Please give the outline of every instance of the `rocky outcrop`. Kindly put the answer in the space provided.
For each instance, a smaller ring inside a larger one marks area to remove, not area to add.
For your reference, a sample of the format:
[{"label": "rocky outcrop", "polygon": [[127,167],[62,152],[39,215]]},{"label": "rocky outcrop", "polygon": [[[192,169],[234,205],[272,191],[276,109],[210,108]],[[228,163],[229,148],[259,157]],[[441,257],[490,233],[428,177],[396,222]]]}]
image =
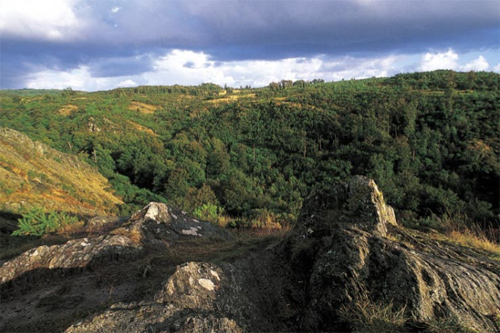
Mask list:
[{"label": "rocky outcrop", "polygon": [[66,332],[163,332],[167,331],[184,332],[242,332],[241,328],[236,321],[223,315],[217,310],[222,304],[220,290],[223,284],[232,283],[218,266],[205,263],[190,262],[177,267],[176,271],[166,282],[164,286],[155,296],[153,301],[128,304],[115,304],[107,311],[95,317],[91,320],[78,323],[69,328]]},{"label": "rocky outcrop", "polygon": [[[72,319],[67,332],[202,332],[283,331],[378,331],[376,326],[359,326],[359,320],[376,320],[392,327],[392,331],[433,331],[442,324],[449,332],[470,329],[480,332],[497,332],[499,328],[494,319],[500,312],[500,264],[475,250],[431,239],[427,235],[398,226],[392,207],[388,206],[373,180],[363,177],[354,177],[345,182],[338,182],[329,193],[311,197],[305,204],[296,226],[286,238],[268,246],[255,248],[236,259],[207,262],[187,262],[176,266],[175,271],[162,270],[163,266],[170,263],[168,253],[184,238],[213,240],[219,244],[234,238],[229,232],[190,217],[161,203],[151,203],[125,221],[111,221],[120,234],[72,241],[58,247],[41,247],[29,251],[1,266],[0,276],[10,278],[19,274],[15,267],[82,267],[102,257],[109,257],[121,251],[138,251],[143,246],[140,258],[130,256],[126,265],[118,274],[128,274],[121,286],[122,290],[128,290],[125,281],[147,282],[151,274],[159,280],[153,292],[134,299],[135,293],[124,293],[119,301],[85,318]],[[382,312],[383,317],[362,318],[371,310]],[[106,247],[102,243],[112,240],[121,243]],[[390,323],[390,316],[399,318]],[[116,277],[112,277],[113,290]],[[80,296],[89,301],[93,298]]]},{"label": "rocky outcrop", "polygon": [[[358,303],[390,304],[396,309],[403,309],[409,324],[443,321],[455,322],[460,326],[483,332],[496,332],[497,328],[491,318],[500,312],[500,271],[498,263],[481,256],[464,258],[463,248],[448,245],[446,253],[442,249],[443,245],[423,237],[416,238],[396,224],[392,209],[384,203],[383,197],[372,180],[364,177],[354,177],[347,183],[339,183],[329,195],[315,198],[307,203],[297,227],[287,241],[282,244],[281,252],[293,254],[288,257],[290,265],[301,268],[303,276],[308,279],[307,298],[309,302],[303,306],[307,314],[302,324],[304,328],[315,330],[334,330],[350,323],[341,323],[346,318],[338,316],[340,309],[355,309]],[[396,239],[407,239],[405,243]]]},{"label": "rocky outcrop", "polygon": [[180,211],[170,208],[165,204],[152,202],[128,219],[101,216],[90,219],[84,229],[91,235],[105,232],[110,234],[96,237],[90,237],[71,240],[62,245],[42,246],[29,250],[17,257],[3,264],[0,268],[0,283],[4,283],[36,269],[63,269],[84,268],[97,261],[123,259],[131,260],[141,252],[144,245],[153,246],[157,245],[164,246],[164,242],[175,240],[181,237],[212,238],[228,240],[233,237],[230,233],[207,222],[188,217],[185,212]]},{"label": "rocky outcrop", "polygon": [[229,240],[233,238],[231,233],[208,222],[199,220],[188,216],[186,212],[170,207],[163,203],[151,202],[147,206],[135,213],[125,225],[130,230],[136,232],[141,233],[145,242],[171,241],[183,236],[206,237],[218,238],[224,240]]},{"label": "rocky outcrop", "polygon": [[5,283],[26,273],[39,269],[74,269],[88,267],[92,262],[121,259],[130,259],[140,254],[141,248],[127,237],[119,235],[110,235],[93,238],[86,238],[71,240],[62,245],[42,246],[32,249],[13,259],[3,264],[0,268],[0,282]]}]

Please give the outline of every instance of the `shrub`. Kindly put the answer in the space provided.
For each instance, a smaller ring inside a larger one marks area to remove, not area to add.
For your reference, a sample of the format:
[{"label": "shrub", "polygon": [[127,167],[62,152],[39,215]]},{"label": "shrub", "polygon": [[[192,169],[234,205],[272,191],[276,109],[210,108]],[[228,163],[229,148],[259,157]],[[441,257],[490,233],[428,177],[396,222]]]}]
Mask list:
[{"label": "shrub", "polygon": [[24,217],[18,220],[18,229],[11,234],[14,236],[23,236],[27,235],[36,236],[42,236],[46,234],[54,232],[60,229],[78,223],[78,218],[63,212],[56,212],[44,213],[43,208],[39,207],[34,207],[22,216]]},{"label": "shrub", "polygon": [[202,206],[195,209],[193,215],[194,213],[194,216],[200,219],[208,221],[213,223],[217,223],[218,216],[222,214],[223,213],[223,209],[215,205],[208,203],[207,204],[203,204]]}]

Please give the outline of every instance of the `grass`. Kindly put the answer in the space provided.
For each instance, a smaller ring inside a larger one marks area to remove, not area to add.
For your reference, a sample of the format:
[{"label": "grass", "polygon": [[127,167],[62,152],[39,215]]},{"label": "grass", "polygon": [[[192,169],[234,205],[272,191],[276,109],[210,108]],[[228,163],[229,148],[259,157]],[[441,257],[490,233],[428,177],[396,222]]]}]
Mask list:
[{"label": "grass", "polygon": [[0,177],[3,181],[0,185],[0,202],[9,203],[9,208],[19,211],[23,205],[33,206],[37,205],[46,207],[50,211],[56,210],[88,215],[105,214],[111,210],[115,204],[119,204],[123,202],[107,190],[109,183],[97,170],[74,156],[62,153],[42,144],[34,143],[26,136],[18,132],[5,129],[0,132],[0,149],[2,153],[0,160]]},{"label": "grass", "polygon": [[460,324],[456,318],[450,317],[452,318],[438,319],[433,320],[428,323],[429,327],[424,331],[430,333],[480,333],[473,329],[464,326]]},{"label": "grass", "polygon": [[[500,245],[498,235],[495,240],[495,234],[492,229],[491,231],[485,230],[478,225],[470,221],[464,216],[457,215],[457,216],[446,215],[440,219],[440,224],[444,231],[444,236],[445,240],[464,246],[482,250],[487,252],[492,259],[500,260]],[[430,237],[437,238],[443,238],[443,235],[435,234]]]},{"label": "grass", "polygon": [[134,244],[141,244],[143,236],[140,231],[140,229],[135,229],[137,228],[129,229],[131,230],[121,227],[111,231],[110,234],[127,236]]},{"label": "grass", "polygon": [[465,246],[481,249],[490,253],[500,259],[500,244],[494,243],[486,237],[485,233],[479,233],[472,231],[469,229],[459,231],[459,230],[449,232],[447,235],[453,241]]},{"label": "grass", "polygon": [[353,327],[353,331],[358,332],[376,332],[381,333],[400,332],[404,331],[403,327],[409,319],[405,314],[406,308],[396,309],[392,302],[385,304],[368,300],[362,300],[349,305],[344,305],[340,308],[339,315],[342,320],[350,323]]}]

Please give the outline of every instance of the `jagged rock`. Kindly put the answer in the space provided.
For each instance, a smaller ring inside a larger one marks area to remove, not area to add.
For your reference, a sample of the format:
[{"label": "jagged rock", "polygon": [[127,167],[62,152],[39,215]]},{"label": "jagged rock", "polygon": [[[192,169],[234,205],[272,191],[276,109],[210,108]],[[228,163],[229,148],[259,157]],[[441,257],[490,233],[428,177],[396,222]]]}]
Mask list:
[{"label": "jagged rock", "polygon": [[0,282],[4,283],[14,279],[25,273],[41,268],[54,269],[72,269],[85,267],[92,263],[106,259],[131,258],[138,255],[142,249],[138,245],[131,241],[128,237],[120,235],[111,235],[92,238],[86,238],[71,240],[62,245],[42,246],[27,251],[21,255],[3,264],[0,268]]},{"label": "jagged rock", "polygon": [[155,296],[152,302],[131,303],[127,304],[122,303],[113,305],[109,310],[85,322],[76,323],[65,332],[71,333],[82,332],[95,332],[99,331],[110,332],[124,331],[131,332],[162,332],[166,331],[179,332],[242,332],[241,328],[235,320],[228,318],[226,314],[219,310],[221,302],[218,298],[223,297],[219,292],[222,283],[229,283],[220,267],[211,264],[190,262],[186,264],[178,266],[176,272],[168,279],[163,288]]},{"label": "jagged rock", "polygon": [[201,221],[187,216],[185,212],[175,210],[162,203],[153,202],[137,212],[126,222],[117,217],[96,217],[88,221],[85,227],[86,232],[102,231],[109,231],[113,234],[116,230],[108,230],[114,227],[126,226],[119,234],[71,240],[62,245],[42,246],[32,249],[5,263],[0,268],[0,282],[4,283],[34,269],[45,268],[51,269],[60,268],[82,268],[104,257],[114,258],[133,257],[140,252],[142,244],[153,243],[159,240],[173,240],[183,236],[206,237],[214,237],[227,240],[233,238],[229,232],[210,223]]},{"label": "jagged rock", "polygon": [[228,240],[233,238],[232,234],[228,231],[216,226],[211,223],[199,220],[188,216],[185,212],[169,207],[163,203],[151,202],[145,207],[132,215],[130,219],[125,225],[130,224],[128,228],[132,231],[143,234],[143,238],[146,242],[150,242],[154,240],[166,240],[168,241],[177,239],[182,236],[207,237],[218,238],[224,240]]},{"label": "jagged rock", "polygon": [[[66,332],[229,332],[252,331],[347,331],[356,329],[342,310],[358,311],[357,304],[391,305],[395,311],[401,310],[408,324],[398,326],[399,331],[432,330],[432,323],[437,321],[450,322],[481,332],[497,332],[498,328],[491,318],[500,312],[500,265],[475,250],[434,240],[416,231],[406,230],[397,224],[392,208],[385,204],[383,197],[373,180],[363,177],[354,177],[345,182],[340,182],[328,193],[308,199],[294,230],[280,243],[259,248],[237,259],[213,263],[187,262],[157,278],[166,280],[147,296],[130,300],[123,298],[103,312],[93,315],[85,320],[75,319]],[[182,237],[216,237],[220,239],[231,239],[227,231],[188,217],[181,212],[159,203],[152,203],[135,214],[118,228],[130,235],[141,234],[139,245],[144,245],[144,252],[158,257],[142,259],[136,265],[136,279],[148,279],[144,265],[152,270],[154,277],[159,266],[169,260],[161,257],[160,251],[168,252],[170,248],[157,249],[146,245],[155,241],[173,241]],[[24,267],[42,265],[49,268],[56,252],[67,260],[54,261],[60,267],[85,265],[86,260],[80,245],[67,243],[46,255],[47,247],[34,249],[3,265],[0,272],[2,278],[16,267],[15,261]],[[103,237],[85,242],[99,244],[109,236]]]},{"label": "jagged rock", "polygon": [[220,287],[222,273],[221,269],[212,265],[204,263],[197,263],[192,262],[179,266],[174,275],[168,281],[163,290],[156,294],[155,301],[161,303],[171,303],[182,306],[183,308],[196,309],[204,309],[206,310],[213,309],[213,303],[216,298],[217,292]]},{"label": "jagged rock", "polygon": [[453,320],[464,326],[483,332],[495,332],[497,328],[489,316],[500,312],[500,270],[498,264],[485,258],[472,262],[464,260],[459,248],[449,248],[445,256],[441,249],[425,237],[420,238],[420,249],[417,244],[408,246],[403,243],[386,238],[388,222],[390,233],[401,236],[407,233],[396,225],[392,210],[385,203],[373,180],[363,177],[354,177],[347,183],[343,183],[333,189],[331,195],[317,198],[305,204],[304,213],[296,228],[282,249],[291,248],[290,264],[301,268],[308,281],[307,297],[310,301],[305,305],[306,317],[315,320],[303,320],[303,327],[315,330],[334,330],[341,325],[338,313],[341,306],[354,308],[354,304],[364,301],[391,303],[398,309],[404,308],[407,316],[417,322],[429,322],[433,320]]}]

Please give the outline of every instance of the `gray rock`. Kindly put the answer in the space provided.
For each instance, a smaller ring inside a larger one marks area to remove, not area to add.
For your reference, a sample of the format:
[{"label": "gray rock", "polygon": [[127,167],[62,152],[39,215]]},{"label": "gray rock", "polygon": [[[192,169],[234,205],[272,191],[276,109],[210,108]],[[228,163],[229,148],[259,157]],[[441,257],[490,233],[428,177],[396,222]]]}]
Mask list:
[{"label": "gray rock", "polygon": [[70,333],[85,332],[116,332],[120,331],[135,332],[163,332],[167,331],[176,332],[243,332],[235,320],[229,318],[222,312],[218,310],[220,302],[219,298],[224,297],[219,291],[223,283],[229,283],[220,268],[212,264],[191,262],[186,264],[178,266],[176,271],[166,282],[164,286],[155,296],[152,302],[131,303],[127,304],[121,303],[113,305],[109,310],[88,320],[69,327],[66,332]]},{"label": "gray rock", "polygon": [[208,222],[198,220],[189,216],[185,212],[169,207],[163,203],[152,202],[145,207],[133,214],[129,221],[125,223],[131,231],[141,233],[145,242],[151,242],[155,240],[171,241],[183,237],[193,237],[216,238],[223,240],[229,240],[234,238],[230,232]]},{"label": "gray rock", "polygon": [[[444,246],[433,241],[426,236],[397,226],[392,209],[386,205],[373,180],[363,177],[353,177],[349,182],[339,184],[330,195],[315,199],[305,204],[304,213],[295,230],[280,249],[291,248],[293,253],[289,264],[301,269],[308,280],[306,296],[310,301],[304,305],[307,315],[302,324],[304,328],[315,330],[334,330],[340,326],[339,310],[342,306],[354,309],[356,304],[368,301],[379,304],[393,304],[395,308],[404,309],[408,319],[417,322],[427,322],[443,320],[453,321],[465,327],[483,332],[496,332],[497,328],[490,317],[500,312],[500,269],[498,263],[471,251],[464,255],[465,249],[451,244]],[[393,239],[406,239],[405,244]]]},{"label": "gray rock", "polygon": [[0,282],[5,283],[33,270],[44,268],[52,270],[57,269],[69,269],[84,268],[91,264],[99,261],[114,260],[119,258],[124,259],[130,259],[138,255],[141,251],[141,247],[134,243],[128,237],[120,235],[109,235],[92,238],[86,238],[71,240],[62,245],[42,246],[26,251],[21,255],[3,264],[0,268]]}]

